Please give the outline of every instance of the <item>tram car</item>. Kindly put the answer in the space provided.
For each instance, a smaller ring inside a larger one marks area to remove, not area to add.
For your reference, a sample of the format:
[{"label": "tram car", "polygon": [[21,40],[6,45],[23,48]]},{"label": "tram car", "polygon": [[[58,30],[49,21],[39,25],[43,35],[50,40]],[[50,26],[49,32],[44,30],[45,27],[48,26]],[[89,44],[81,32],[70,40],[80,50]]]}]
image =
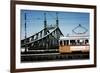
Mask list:
[{"label": "tram car", "polygon": [[63,53],[61,54],[66,53],[79,52],[89,52],[89,47],[90,49],[89,44],[89,37],[87,36],[69,36],[65,37],[60,37],[59,42],[59,53]]}]

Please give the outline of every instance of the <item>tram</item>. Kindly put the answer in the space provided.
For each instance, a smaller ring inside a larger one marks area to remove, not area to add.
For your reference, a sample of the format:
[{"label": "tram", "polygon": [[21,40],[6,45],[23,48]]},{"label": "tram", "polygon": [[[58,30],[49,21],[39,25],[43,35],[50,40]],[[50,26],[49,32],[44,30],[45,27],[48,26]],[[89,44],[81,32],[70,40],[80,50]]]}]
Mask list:
[{"label": "tram", "polygon": [[59,53],[66,53],[79,52],[89,52],[89,47],[90,49],[89,42],[89,37],[87,36],[69,36],[65,37],[60,37],[59,42]]}]

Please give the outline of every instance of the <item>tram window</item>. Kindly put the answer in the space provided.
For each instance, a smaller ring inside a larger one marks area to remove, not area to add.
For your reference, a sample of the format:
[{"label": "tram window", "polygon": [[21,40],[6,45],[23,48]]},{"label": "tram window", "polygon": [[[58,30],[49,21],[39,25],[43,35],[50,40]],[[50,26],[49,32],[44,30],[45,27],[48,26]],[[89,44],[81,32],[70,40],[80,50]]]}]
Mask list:
[{"label": "tram window", "polygon": [[70,45],[72,45],[72,40],[70,40]]},{"label": "tram window", "polygon": [[79,43],[79,40],[76,41]]},{"label": "tram window", "polygon": [[74,39],[73,41],[73,45],[76,45],[76,43]]},{"label": "tram window", "polygon": [[66,41],[64,39],[64,45],[66,45]]},{"label": "tram window", "polygon": [[66,40],[66,45],[69,45],[69,40]]},{"label": "tram window", "polygon": [[77,45],[84,45],[84,40],[80,40],[82,39],[78,40],[77,41]]},{"label": "tram window", "polygon": [[77,40],[77,45],[81,45],[81,40]]},{"label": "tram window", "polygon": [[63,44],[61,40],[60,42],[60,46],[64,45]]},{"label": "tram window", "polygon": [[80,40],[80,45],[83,45],[84,41],[82,40]]},{"label": "tram window", "polygon": [[73,45],[75,45],[75,40],[70,40],[70,44]]},{"label": "tram window", "polygon": [[88,44],[89,42],[89,40],[87,38],[85,41],[85,44]]}]

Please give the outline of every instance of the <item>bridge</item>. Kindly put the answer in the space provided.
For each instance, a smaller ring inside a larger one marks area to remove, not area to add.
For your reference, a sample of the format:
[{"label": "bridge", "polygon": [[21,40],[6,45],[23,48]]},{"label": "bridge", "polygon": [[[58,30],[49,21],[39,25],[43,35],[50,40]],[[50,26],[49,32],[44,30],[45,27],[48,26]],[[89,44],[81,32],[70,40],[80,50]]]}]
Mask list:
[{"label": "bridge", "polygon": [[21,47],[25,47],[30,50],[39,49],[43,50],[44,49],[55,49],[56,48],[57,49],[59,45],[59,40],[60,36],[63,36],[62,32],[60,31],[59,27],[55,26],[52,31],[48,31],[51,29],[45,28],[37,33],[23,40],[21,40]]},{"label": "bridge", "polygon": [[[44,28],[40,31],[31,36],[26,38],[26,36],[25,34],[25,39],[21,40],[21,48],[25,48],[25,52],[23,53],[25,53],[31,50],[31,51],[34,50],[35,50],[36,53],[38,49],[39,50],[41,51],[42,50],[46,51],[46,50],[50,51],[49,50],[51,51],[53,49],[57,50],[59,47],[59,40],[60,36],[63,36],[63,34],[60,29],[58,25],[59,25],[58,17],[57,16],[56,24],[52,25],[47,25],[46,14],[45,12],[44,15]],[[25,15],[25,21],[26,19],[26,13]],[[26,22],[25,24],[25,29],[26,27]],[[26,35],[26,32],[25,33]]]}]

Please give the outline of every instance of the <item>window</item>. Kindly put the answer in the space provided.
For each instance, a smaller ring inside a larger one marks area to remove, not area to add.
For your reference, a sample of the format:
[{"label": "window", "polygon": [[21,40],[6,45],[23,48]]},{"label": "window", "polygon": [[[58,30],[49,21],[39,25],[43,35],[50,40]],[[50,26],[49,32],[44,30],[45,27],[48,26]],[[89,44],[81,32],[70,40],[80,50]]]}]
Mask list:
[{"label": "window", "polygon": [[89,40],[87,38],[85,41],[85,44],[88,44],[89,42]]},{"label": "window", "polygon": [[66,40],[66,45],[69,45],[69,40]]},{"label": "window", "polygon": [[70,40],[70,45],[75,45],[76,44],[75,40]]},{"label": "window", "polygon": [[64,45],[66,45],[66,40],[64,40]]},{"label": "window", "polygon": [[60,42],[60,46],[64,45],[63,44],[61,39]]}]

